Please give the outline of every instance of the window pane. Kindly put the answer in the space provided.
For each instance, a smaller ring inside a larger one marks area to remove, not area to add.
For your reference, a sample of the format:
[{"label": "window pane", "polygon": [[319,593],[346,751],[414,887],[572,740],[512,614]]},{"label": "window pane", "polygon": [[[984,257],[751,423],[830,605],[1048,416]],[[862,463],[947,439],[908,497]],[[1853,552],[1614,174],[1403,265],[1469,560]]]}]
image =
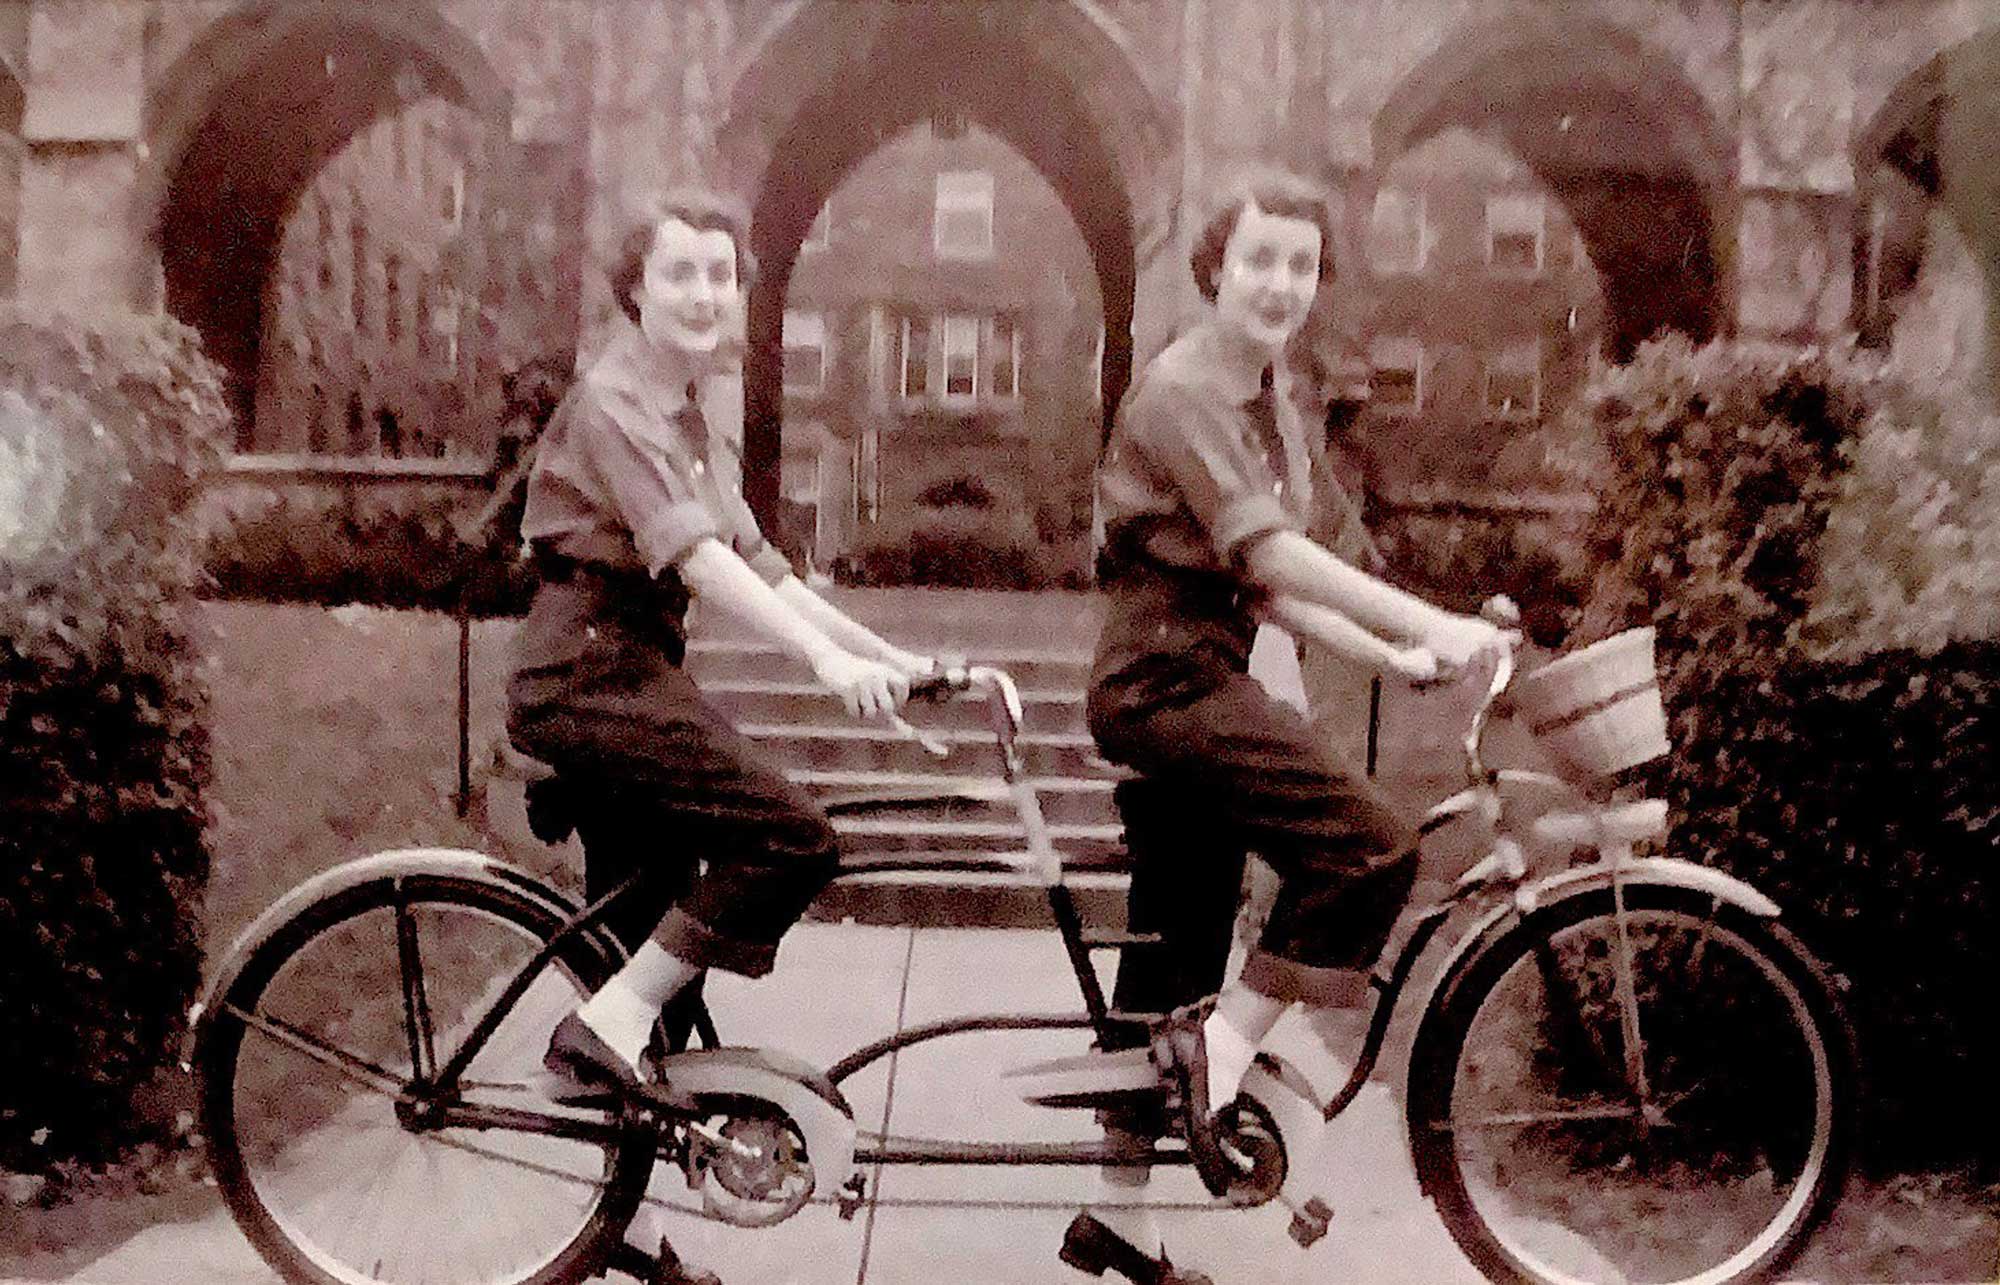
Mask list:
[{"label": "window pane", "polygon": [[1488,259],[1494,267],[1512,271],[1534,272],[1541,270],[1544,233],[1543,203],[1538,195],[1492,195],[1487,199]]},{"label": "window pane", "polygon": [[1390,188],[1377,193],[1372,213],[1369,242],[1370,259],[1377,271],[1385,273],[1419,271],[1425,264],[1425,201],[1421,194],[1409,193]]},{"label": "window pane", "polygon": [[928,387],[929,326],[927,321],[918,319],[906,319],[903,324],[903,339],[901,360],[902,372],[902,391],[904,396],[920,397],[926,394]]},{"label": "window pane", "polygon": [[783,380],[786,391],[817,392],[823,387],[825,372],[825,329],[823,316],[819,313],[787,310],[783,320]]},{"label": "window pane", "polygon": [[946,318],[944,330],[945,396],[955,398],[969,398],[975,395],[978,357],[978,322],[972,317],[952,316]]},{"label": "window pane", "polygon": [[984,257],[992,252],[993,179],[990,173],[983,171],[942,172],[936,178],[934,217],[934,251],[942,257]]},{"label": "window pane", "polygon": [[1508,418],[1532,418],[1539,413],[1539,349],[1531,345],[1508,349],[1489,358],[1485,372],[1485,406],[1488,414]]},{"label": "window pane", "polygon": [[1421,406],[1422,348],[1415,340],[1404,337],[1385,337],[1373,341],[1370,350],[1370,405],[1381,409],[1400,412],[1418,410]]},{"label": "window pane", "polygon": [[993,397],[1014,397],[1017,392],[1016,350],[1018,341],[1018,334],[1011,319],[995,318],[987,323],[986,347],[989,391]]}]

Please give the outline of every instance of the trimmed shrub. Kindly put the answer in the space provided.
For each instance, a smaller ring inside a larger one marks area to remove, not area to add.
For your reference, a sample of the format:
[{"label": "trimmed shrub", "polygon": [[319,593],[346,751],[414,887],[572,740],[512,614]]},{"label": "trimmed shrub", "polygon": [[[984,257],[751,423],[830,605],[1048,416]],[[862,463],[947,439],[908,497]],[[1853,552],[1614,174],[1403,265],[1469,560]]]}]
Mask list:
[{"label": "trimmed shrub", "polygon": [[209,774],[205,689],[185,612],[199,573],[187,509],[203,479],[218,462],[228,421],[217,376],[190,329],[160,318],[30,319],[11,309],[0,318],[0,485],[30,503],[0,503],[0,588],[0,1030],[11,1060],[0,1082],[0,1168],[35,1172],[114,1157],[152,1125],[143,1095],[170,1064],[200,972],[200,907],[208,869],[203,792]]},{"label": "trimmed shrub", "polygon": [[[1875,1161],[1909,1163],[1992,1155],[1999,1118],[1979,1083],[1995,1053],[1986,988],[1997,958],[1990,934],[2000,842],[2000,777],[1996,777],[1996,647],[1991,642],[1912,650],[1909,639],[1938,640],[1981,619],[1976,610],[1944,611],[1978,581],[1963,574],[1974,537],[1949,541],[1940,556],[1913,560],[1912,549],[1937,545],[1937,517],[1952,511],[1946,488],[1890,465],[1924,457],[1957,458],[1951,438],[1931,435],[1943,414],[1911,390],[1840,354],[1764,352],[1720,343],[1698,351],[1678,339],[1644,346],[1630,366],[1603,373],[1584,398],[1615,464],[1590,536],[1606,567],[1584,612],[1579,641],[1638,624],[1654,625],[1675,753],[1640,773],[1674,808],[1673,853],[1732,870],[1776,898],[1811,945],[1851,983],[1848,997],[1875,1087],[1868,1147]],[[1900,533],[1864,556],[1859,542]]]}]

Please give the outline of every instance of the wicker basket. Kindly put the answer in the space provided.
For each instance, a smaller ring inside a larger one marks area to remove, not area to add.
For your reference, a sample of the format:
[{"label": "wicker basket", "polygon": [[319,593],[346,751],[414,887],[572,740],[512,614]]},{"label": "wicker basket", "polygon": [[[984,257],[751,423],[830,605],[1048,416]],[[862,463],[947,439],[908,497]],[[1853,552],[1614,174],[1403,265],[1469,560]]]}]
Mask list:
[{"label": "wicker basket", "polygon": [[1655,666],[1653,629],[1645,628],[1626,631],[1563,657],[1522,678],[1513,686],[1517,713],[1538,739],[1566,766],[1586,776],[1611,775],[1663,755],[1670,750],[1665,713]]}]

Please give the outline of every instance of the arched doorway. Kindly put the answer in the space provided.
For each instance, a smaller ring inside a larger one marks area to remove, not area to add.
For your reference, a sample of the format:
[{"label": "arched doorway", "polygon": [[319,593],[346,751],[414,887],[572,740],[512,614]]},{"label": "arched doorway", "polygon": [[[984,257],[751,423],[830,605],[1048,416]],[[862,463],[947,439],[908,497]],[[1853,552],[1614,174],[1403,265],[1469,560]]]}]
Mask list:
[{"label": "arched doorway", "polygon": [[1463,28],[1401,84],[1375,119],[1374,144],[1378,172],[1419,143],[1453,127],[1491,136],[1521,160],[1564,204],[1602,278],[1607,312],[1606,349],[1618,361],[1659,330],[1676,330],[1702,341],[1730,328],[1734,294],[1730,283],[1734,214],[1732,146],[1700,95],[1669,58],[1620,25],[1565,8],[1511,14]]},{"label": "arched doorway", "polygon": [[426,6],[365,4],[355,0],[328,0],[310,5],[262,0],[219,20],[162,76],[146,110],[147,163],[139,195],[161,261],[167,311],[195,328],[226,375],[226,393],[240,425],[252,423],[267,286],[289,213],[313,177],[368,124],[418,98],[441,97],[489,123],[491,136],[503,138],[511,111],[509,91],[468,38]]},{"label": "arched doorway", "polygon": [[753,45],[749,62],[732,87],[718,141],[725,180],[751,199],[752,240],[763,274],[750,300],[746,365],[746,496],[761,515],[776,513],[782,407],[782,320],[786,290],[801,243],[826,199],[854,165],[900,131],[919,121],[959,116],[993,132],[1031,162],[1057,191],[1091,251],[1104,312],[1103,399],[1112,409],[1129,380],[1138,214],[1171,150],[1165,116],[1108,19],[1079,0],[1024,5],[1001,0],[941,5],[815,0],[787,11]]},{"label": "arched doorway", "polygon": [[1855,325],[1865,341],[1888,345],[1904,321],[1915,319],[1921,332],[1907,339],[1934,351],[1912,354],[1923,366],[1992,376],[1992,338],[2000,328],[2000,172],[1992,163],[1992,140],[2000,131],[2000,32],[1996,27],[1944,50],[1902,80],[1856,139],[1854,162],[1861,209],[1855,245]]}]

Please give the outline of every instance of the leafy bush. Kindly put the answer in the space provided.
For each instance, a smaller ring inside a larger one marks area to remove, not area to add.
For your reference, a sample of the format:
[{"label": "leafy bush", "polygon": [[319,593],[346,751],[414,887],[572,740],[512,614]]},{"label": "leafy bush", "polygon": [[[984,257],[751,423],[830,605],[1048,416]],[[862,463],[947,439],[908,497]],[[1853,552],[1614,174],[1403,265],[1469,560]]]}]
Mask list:
[{"label": "leafy bush", "polygon": [[2000,638],[2000,416],[1894,388],[1858,439],[1846,448],[1849,467],[1833,500],[1820,555],[1820,575],[1801,632],[1802,645],[1814,656],[1849,661],[1894,648],[1926,656],[1955,641]]},{"label": "leafy bush", "polygon": [[237,482],[211,499],[204,514],[204,558],[215,595],[228,598],[455,610],[463,601],[478,615],[524,614],[533,592],[534,575],[520,555],[520,522],[536,445],[568,385],[573,358],[555,353],[526,364],[504,376],[504,406],[494,462],[492,486],[472,489],[402,481],[364,486],[337,481],[272,484]]},{"label": "leafy bush", "polygon": [[963,505],[936,507],[916,505],[902,515],[869,526],[851,560],[851,579],[863,585],[919,585],[997,589],[1039,589],[1057,586],[1080,587],[1082,574],[1056,565],[1061,550],[1044,547],[1026,516],[993,508],[974,508]]},{"label": "leafy bush", "polygon": [[1502,512],[1448,507],[1437,509],[1397,507],[1377,518],[1370,526],[1396,583],[1450,610],[1472,613],[1491,595],[1504,592],[1521,607],[1524,627],[1538,645],[1558,648],[1590,592],[1581,523],[1569,513]]},{"label": "leafy bush", "polygon": [[[1985,488],[1992,465],[1925,399],[1845,356],[1666,342],[1644,346],[1631,365],[1596,379],[1585,398],[1615,465],[1590,535],[1607,568],[1583,614],[1584,640],[1642,623],[1655,625],[1675,754],[1644,773],[1674,808],[1673,851],[1741,874],[1778,900],[1809,942],[1853,984],[1849,998],[1876,1088],[1870,1144],[1877,1159],[1905,1161],[1992,1154],[1997,1117],[1977,1079],[1993,1065],[1987,985],[1998,959],[1990,938],[2000,834],[2000,778],[1995,778],[1997,650],[1992,642],[1931,645],[1983,626],[1980,514],[1981,491],[1941,475],[1970,467]],[[1926,458],[1938,465],[1929,479],[1907,467]]]},{"label": "leafy bush", "polygon": [[169,1064],[200,970],[199,912],[208,869],[203,791],[209,776],[205,689],[184,611],[199,573],[186,507],[219,458],[228,420],[217,377],[191,330],[163,319],[33,319],[7,310],[0,322],[0,490],[11,523],[0,522],[0,961],[0,1045],[11,1052],[6,1076],[0,1076],[0,1168],[43,1172],[66,1160],[107,1159],[134,1142],[148,1124],[144,1094]]}]

